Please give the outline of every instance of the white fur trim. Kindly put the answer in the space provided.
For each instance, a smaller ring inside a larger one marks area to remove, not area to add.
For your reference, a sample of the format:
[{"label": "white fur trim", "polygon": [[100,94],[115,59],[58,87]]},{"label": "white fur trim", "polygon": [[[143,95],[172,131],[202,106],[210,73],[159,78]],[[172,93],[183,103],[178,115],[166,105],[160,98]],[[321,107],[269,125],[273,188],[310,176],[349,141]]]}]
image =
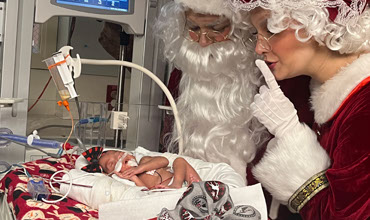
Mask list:
[{"label": "white fur trim", "polygon": [[315,121],[320,124],[327,122],[335,113],[338,109],[342,103],[355,87],[363,80],[370,75],[370,54],[365,54],[361,56],[351,64],[346,67],[342,68],[339,73],[323,84],[320,84],[316,82],[312,82],[311,87],[311,103],[315,113]]},{"label": "white fur trim", "polygon": [[201,13],[216,15],[223,15],[229,18],[231,18],[233,13],[229,7],[227,5],[227,1],[225,0],[175,0],[176,3],[180,3],[196,12]]},{"label": "white fur trim", "polygon": [[264,156],[258,164],[253,168],[253,173],[257,179],[272,195],[275,198],[283,204],[287,204],[290,197],[294,192],[310,178],[314,175],[326,169],[330,166],[330,159],[325,150],[321,146],[317,140],[316,134],[307,126],[303,124],[296,127],[294,131],[287,135],[279,139],[275,138],[270,141],[266,152]]}]

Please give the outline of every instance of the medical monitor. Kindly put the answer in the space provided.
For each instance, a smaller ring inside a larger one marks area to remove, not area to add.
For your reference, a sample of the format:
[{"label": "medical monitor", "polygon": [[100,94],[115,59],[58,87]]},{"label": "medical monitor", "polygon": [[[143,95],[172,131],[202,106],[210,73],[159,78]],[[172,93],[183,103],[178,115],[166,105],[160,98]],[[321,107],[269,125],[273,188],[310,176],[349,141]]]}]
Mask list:
[{"label": "medical monitor", "polygon": [[35,0],[35,23],[43,23],[52,17],[57,16],[83,17],[87,17],[110,22],[116,23],[121,25],[126,33],[138,35],[143,35],[144,33],[145,21],[148,7],[147,0]]},{"label": "medical monitor", "polygon": [[88,12],[100,13],[117,14],[129,14],[133,13],[134,6],[134,0],[51,0],[52,4],[71,9],[75,9],[78,8],[78,10]]}]

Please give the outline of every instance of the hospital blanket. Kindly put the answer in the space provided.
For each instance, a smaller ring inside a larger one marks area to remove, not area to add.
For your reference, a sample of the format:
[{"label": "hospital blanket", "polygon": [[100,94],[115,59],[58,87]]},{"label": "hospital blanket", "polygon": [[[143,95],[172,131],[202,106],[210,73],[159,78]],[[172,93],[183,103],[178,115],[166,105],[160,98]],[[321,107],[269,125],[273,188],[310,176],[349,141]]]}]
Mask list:
[{"label": "hospital blanket", "polygon": [[[72,219],[90,219],[88,220],[98,219],[98,211],[86,205],[76,201],[70,198],[66,198],[63,200],[54,204],[50,204],[33,200],[27,189],[27,184],[28,180],[22,168],[16,168],[3,177],[0,182],[0,193],[5,193],[6,195],[9,206],[17,219],[63,219],[67,220]],[[73,155],[70,160],[66,155],[58,159],[52,158],[47,158],[29,162],[23,164],[27,171],[33,176],[43,177],[46,182],[56,171],[63,170],[69,170],[74,168],[73,164],[75,163],[77,156]],[[63,195],[56,193],[52,193],[48,200],[56,200],[62,197]],[[58,184],[53,186],[58,188]]]}]

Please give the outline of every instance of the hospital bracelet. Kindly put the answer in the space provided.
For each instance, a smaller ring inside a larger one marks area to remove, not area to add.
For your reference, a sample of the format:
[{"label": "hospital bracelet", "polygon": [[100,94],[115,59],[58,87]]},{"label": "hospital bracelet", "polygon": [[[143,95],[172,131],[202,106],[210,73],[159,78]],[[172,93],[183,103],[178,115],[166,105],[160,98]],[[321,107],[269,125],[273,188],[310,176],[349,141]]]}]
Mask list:
[{"label": "hospital bracelet", "polygon": [[290,198],[288,202],[288,207],[290,211],[294,213],[298,213],[305,204],[319,192],[323,189],[330,185],[325,174],[327,170],[324,170],[317,174],[312,177],[301,186]]}]

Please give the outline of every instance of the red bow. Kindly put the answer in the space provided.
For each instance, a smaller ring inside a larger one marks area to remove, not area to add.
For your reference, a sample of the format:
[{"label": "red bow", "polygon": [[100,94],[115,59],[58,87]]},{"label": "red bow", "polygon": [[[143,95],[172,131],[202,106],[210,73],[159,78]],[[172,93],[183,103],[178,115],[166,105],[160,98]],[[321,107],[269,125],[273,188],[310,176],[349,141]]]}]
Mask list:
[{"label": "red bow", "polygon": [[99,160],[101,156],[103,153],[103,148],[101,147],[94,147],[82,153],[82,154],[90,164],[81,168],[81,170],[83,170],[90,173],[94,173],[99,172],[99,173],[103,172],[103,170],[101,166],[99,164]]}]

